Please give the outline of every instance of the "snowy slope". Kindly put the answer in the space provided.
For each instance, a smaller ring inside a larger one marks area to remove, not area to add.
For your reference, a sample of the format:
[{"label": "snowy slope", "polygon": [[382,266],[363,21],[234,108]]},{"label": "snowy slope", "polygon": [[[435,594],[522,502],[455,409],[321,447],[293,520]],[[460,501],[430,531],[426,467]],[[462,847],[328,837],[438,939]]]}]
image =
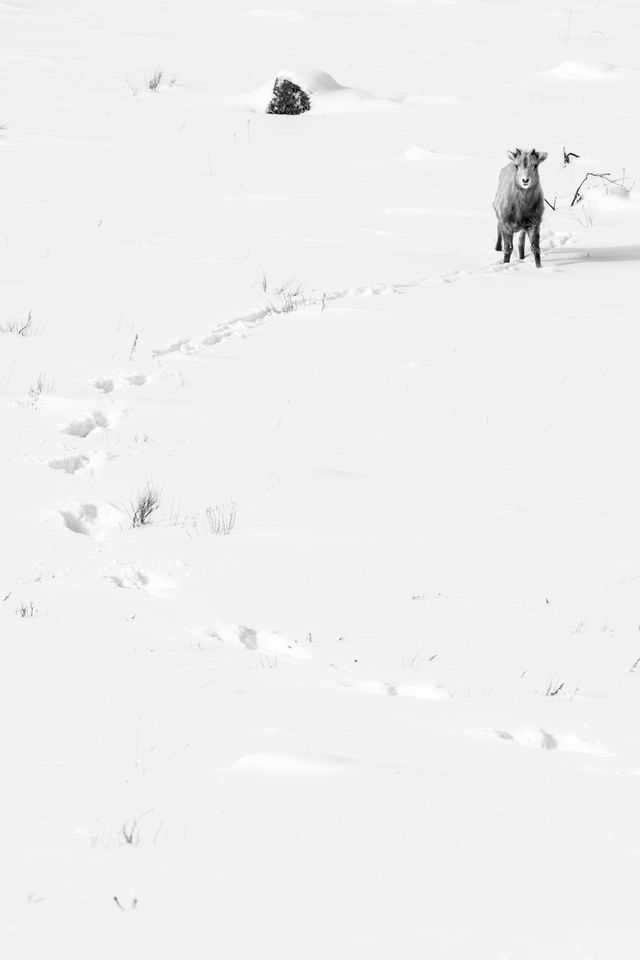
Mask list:
[{"label": "snowy slope", "polygon": [[[183,3],[0,2],[0,207],[3,212],[0,396],[3,472],[0,629],[3,786],[2,956],[11,960],[164,957],[504,960],[630,960],[637,956],[640,628],[638,381],[639,172],[640,8],[634,3],[587,2],[568,11],[547,0],[530,7],[496,1],[298,3],[295,9],[188,0]],[[493,190],[507,150],[520,146],[550,151],[540,175],[549,201],[543,226],[543,270],[526,260],[503,267],[494,249]],[[259,112],[279,71],[317,84],[313,111],[297,119]],[[132,503],[149,488],[160,498],[152,524],[131,528]],[[607,173],[622,185],[590,179],[577,206],[570,202],[587,172]],[[146,84],[158,69],[165,78],[155,93]],[[563,166],[563,146],[580,156]]]}]

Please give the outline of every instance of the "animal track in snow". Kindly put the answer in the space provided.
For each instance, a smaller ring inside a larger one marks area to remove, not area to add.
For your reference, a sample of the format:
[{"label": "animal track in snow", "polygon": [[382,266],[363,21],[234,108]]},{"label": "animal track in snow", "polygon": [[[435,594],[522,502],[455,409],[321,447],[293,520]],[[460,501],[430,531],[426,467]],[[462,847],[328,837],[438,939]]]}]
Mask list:
[{"label": "animal track in snow", "polygon": [[347,685],[351,686],[359,692],[393,697],[400,696],[426,700],[446,700],[452,697],[451,692],[444,687],[430,684],[414,683],[392,683],[385,681],[365,681],[347,682]]},{"label": "animal track in snow", "polygon": [[575,234],[562,231],[557,231],[552,229],[548,229],[543,232],[541,240],[541,248],[545,250],[550,250],[560,248],[575,241]]},{"label": "animal track in snow", "polygon": [[153,350],[153,356],[164,356],[169,354],[178,352],[183,353],[191,353],[197,347],[188,337],[174,342],[167,347]]},{"label": "animal track in snow", "polygon": [[148,378],[145,374],[139,373],[124,375],[121,379],[115,378],[99,378],[93,381],[93,386],[98,390],[106,394],[112,392],[122,385],[126,384],[130,386],[142,386],[147,383]]},{"label": "animal track in snow", "polygon": [[541,728],[524,728],[513,733],[501,730],[492,730],[483,736],[514,743],[531,748],[552,751],[588,754],[598,756],[608,756],[612,755],[599,744],[588,741],[573,733],[555,735]]},{"label": "animal track in snow", "polygon": [[133,373],[135,374],[128,375],[124,377],[125,381],[131,386],[142,386],[146,384],[148,379],[147,376],[141,373]]},{"label": "animal track in snow", "polygon": [[243,648],[247,650],[266,654],[279,655],[296,659],[305,659],[309,656],[307,652],[291,641],[275,633],[232,623],[218,622],[206,633],[209,637],[224,644]]},{"label": "animal track in snow", "polygon": [[122,529],[123,517],[120,511],[108,504],[99,505],[88,503],[59,512],[67,529],[74,533],[87,536],[97,540],[103,540]]},{"label": "animal track in snow", "polygon": [[[424,277],[414,281],[376,283],[327,292],[312,292],[292,297],[293,311],[313,307],[323,307],[330,303],[352,297],[394,295],[416,287],[456,282],[463,279],[499,273],[519,268],[520,262],[515,260],[509,264],[494,262],[473,270],[455,270],[429,277]],[[198,342],[184,337],[165,348],[154,349],[153,355],[158,357],[174,353],[191,354],[199,348],[215,347],[225,340],[242,336],[252,329],[263,324],[272,317],[290,312],[270,303],[262,309],[222,322]],[[573,240],[573,234],[549,231],[543,236],[542,247],[548,250],[561,246]]]},{"label": "animal track in snow", "polygon": [[63,432],[76,437],[85,438],[97,429],[110,429],[114,426],[118,416],[113,412],[106,414],[101,411],[94,411],[94,413],[83,419],[73,421],[65,428]]},{"label": "animal track in snow", "polygon": [[165,595],[175,587],[174,582],[151,573],[146,572],[131,564],[118,564],[105,574],[106,578],[120,588],[124,589],[143,590],[148,593],[158,596]]},{"label": "animal track in snow", "polygon": [[49,468],[61,471],[71,475],[90,469],[92,470],[102,466],[106,458],[105,453],[98,453],[91,455],[71,455],[49,461]]}]

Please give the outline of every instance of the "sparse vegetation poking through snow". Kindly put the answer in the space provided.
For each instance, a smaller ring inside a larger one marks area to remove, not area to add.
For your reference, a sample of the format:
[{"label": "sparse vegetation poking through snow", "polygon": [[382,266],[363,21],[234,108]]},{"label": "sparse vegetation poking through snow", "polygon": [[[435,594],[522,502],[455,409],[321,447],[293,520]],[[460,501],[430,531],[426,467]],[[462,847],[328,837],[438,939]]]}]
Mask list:
[{"label": "sparse vegetation poking through snow", "polygon": [[164,75],[162,70],[157,70],[153,75],[146,80],[146,85],[149,90],[153,92],[157,92],[161,86],[174,86],[176,82],[176,78],[174,77],[167,79]]},{"label": "sparse vegetation poking through snow", "polygon": [[267,654],[268,655],[259,658],[259,662],[262,669],[278,669],[278,658]]},{"label": "sparse vegetation poking through snow", "polygon": [[27,618],[31,618],[37,616],[39,612],[32,600],[28,603],[22,603],[16,610],[17,615],[22,619]]},{"label": "sparse vegetation poking through snow", "polygon": [[233,501],[220,504],[207,508],[205,512],[207,527],[210,533],[217,536],[225,536],[230,534],[235,527],[237,510],[237,504]]},{"label": "sparse vegetation poking through snow", "polygon": [[277,77],[274,84],[273,96],[265,111],[269,114],[290,115],[298,115],[311,110],[311,102],[309,96],[300,86],[285,78]]},{"label": "sparse vegetation poking through snow", "polygon": [[564,682],[559,682],[553,678],[548,682],[545,692],[545,697],[555,697],[561,692],[565,685]]},{"label": "sparse vegetation poking through snow", "polygon": [[132,527],[135,528],[151,524],[154,516],[160,505],[160,491],[152,484],[149,481],[146,485],[129,504],[129,511]]},{"label": "sparse vegetation poking through snow", "polygon": [[43,374],[40,373],[35,383],[31,385],[28,395],[29,401],[31,405],[34,409],[37,408],[38,402],[43,393],[52,393],[55,389],[55,385],[54,381],[50,380]]},{"label": "sparse vegetation poking through snow", "polygon": [[277,315],[290,313],[296,310],[317,302],[315,298],[307,296],[302,285],[298,282],[291,280],[286,283],[282,286],[274,291],[274,296],[278,298],[275,302],[271,300],[268,302],[266,310],[268,315]]},{"label": "sparse vegetation poking through snow", "polygon": [[129,906],[125,908],[116,895],[114,895],[113,900],[116,905],[121,911],[126,912],[135,910],[138,902],[137,898],[133,897]]},{"label": "sparse vegetation poking through snow", "polygon": [[147,79],[147,86],[149,90],[153,92],[157,92],[161,84],[163,75],[161,70],[157,70],[152,76]]},{"label": "sparse vegetation poking through snow", "polygon": [[14,333],[19,336],[27,337],[33,334],[34,330],[32,322],[32,314],[30,310],[26,320],[12,320],[0,325],[0,333]]},{"label": "sparse vegetation poking through snow", "polygon": [[141,842],[141,837],[139,823],[139,821],[135,818],[122,824],[121,834],[125,844],[131,846],[139,846]]}]

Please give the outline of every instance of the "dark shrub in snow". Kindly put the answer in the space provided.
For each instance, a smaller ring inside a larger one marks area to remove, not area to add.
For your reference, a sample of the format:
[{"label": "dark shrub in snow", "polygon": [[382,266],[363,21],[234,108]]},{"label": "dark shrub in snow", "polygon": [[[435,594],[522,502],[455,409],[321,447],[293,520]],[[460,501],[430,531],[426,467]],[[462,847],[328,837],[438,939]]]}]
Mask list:
[{"label": "dark shrub in snow", "polygon": [[266,112],[272,114],[281,114],[296,115],[310,110],[311,103],[308,95],[301,87],[291,81],[284,78],[276,78],[273,91],[273,95]]}]

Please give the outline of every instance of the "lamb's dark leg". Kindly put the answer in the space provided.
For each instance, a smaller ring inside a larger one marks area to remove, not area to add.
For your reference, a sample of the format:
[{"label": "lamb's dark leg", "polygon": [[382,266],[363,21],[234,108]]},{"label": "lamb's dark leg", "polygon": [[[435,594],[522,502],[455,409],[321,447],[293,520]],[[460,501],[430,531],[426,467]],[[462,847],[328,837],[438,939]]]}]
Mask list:
[{"label": "lamb's dark leg", "polygon": [[536,268],[541,268],[540,245],[540,225],[538,224],[528,230],[528,232],[531,248],[534,258]]},{"label": "lamb's dark leg", "polygon": [[519,236],[519,243],[518,247],[519,259],[524,259],[525,255],[525,243],[526,231],[522,230]]},{"label": "lamb's dark leg", "polygon": [[496,251],[502,251],[502,232],[499,222],[497,228],[497,238],[495,248]]},{"label": "lamb's dark leg", "polygon": [[503,263],[509,263],[510,261],[513,249],[513,233],[510,233],[503,229],[503,238],[504,250]]}]

